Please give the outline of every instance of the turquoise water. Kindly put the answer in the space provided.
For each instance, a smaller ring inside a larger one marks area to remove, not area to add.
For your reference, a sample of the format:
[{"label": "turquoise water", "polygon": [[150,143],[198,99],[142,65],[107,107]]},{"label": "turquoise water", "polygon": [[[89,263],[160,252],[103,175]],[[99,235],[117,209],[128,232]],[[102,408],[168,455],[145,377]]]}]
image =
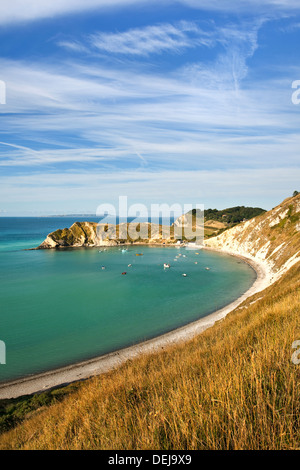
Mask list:
[{"label": "turquoise water", "polygon": [[[166,332],[198,319],[228,304],[248,289],[255,281],[255,272],[246,264],[233,257],[200,250],[198,256],[195,251],[173,247],[130,247],[125,254],[118,248],[107,248],[105,252],[98,248],[80,249],[27,251],[23,249],[38,245],[50,231],[72,225],[75,219],[0,219],[0,339],[6,343],[7,365],[0,365],[0,382],[44,371],[87,359],[119,349]],[[163,269],[163,263],[170,263],[171,269]],[[135,255],[143,252],[143,256]]]}]

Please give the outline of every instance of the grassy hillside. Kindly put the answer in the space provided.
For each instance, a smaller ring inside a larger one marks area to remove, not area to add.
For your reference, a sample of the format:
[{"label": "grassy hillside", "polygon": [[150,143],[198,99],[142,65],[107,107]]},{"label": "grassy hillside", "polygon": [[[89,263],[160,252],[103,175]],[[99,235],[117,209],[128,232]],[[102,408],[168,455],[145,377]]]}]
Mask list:
[{"label": "grassy hillside", "polygon": [[300,339],[300,318],[299,311],[300,289],[300,264],[298,263],[282,278],[265,291],[248,300],[223,320],[187,344],[166,349],[160,353],[143,357],[127,363],[117,370],[80,384],[75,392],[67,392],[64,398],[51,405],[43,404],[12,430],[0,437],[0,449],[271,449],[300,449],[300,365],[294,365],[291,361],[293,341]]}]

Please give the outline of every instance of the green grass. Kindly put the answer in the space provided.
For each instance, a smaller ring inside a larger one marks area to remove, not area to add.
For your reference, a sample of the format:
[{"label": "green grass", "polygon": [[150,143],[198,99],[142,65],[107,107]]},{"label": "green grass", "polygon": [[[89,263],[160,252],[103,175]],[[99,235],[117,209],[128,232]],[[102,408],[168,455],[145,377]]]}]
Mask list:
[{"label": "green grass", "polygon": [[0,434],[1,434],[16,426],[26,418],[33,415],[38,410],[40,411],[42,407],[49,406],[60,401],[68,394],[78,389],[80,383],[76,383],[68,386],[69,387],[58,388],[38,394],[30,395],[14,399],[0,400]]}]

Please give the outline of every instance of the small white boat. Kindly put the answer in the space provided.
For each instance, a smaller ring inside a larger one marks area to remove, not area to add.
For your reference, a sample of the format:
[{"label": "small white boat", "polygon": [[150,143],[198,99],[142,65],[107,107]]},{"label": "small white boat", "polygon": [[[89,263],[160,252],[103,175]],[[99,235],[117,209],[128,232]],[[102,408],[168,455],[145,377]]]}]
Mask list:
[{"label": "small white boat", "polygon": [[128,267],[132,267],[132,264],[128,264]]},{"label": "small white boat", "polygon": [[210,268],[208,267],[204,268],[207,270],[210,270]]},{"label": "small white boat", "polygon": [[127,252],[129,250],[125,249],[120,250],[123,252],[121,253]]},{"label": "small white boat", "polygon": [[187,274],[185,273],[182,274],[183,277],[187,277]]},{"label": "small white boat", "polygon": [[170,268],[170,265],[166,263],[164,263],[164,268]]},{"label": "small white boat", "polygon": [[102,270],[105,270],[107,268],[104,266],[102,266]]}]

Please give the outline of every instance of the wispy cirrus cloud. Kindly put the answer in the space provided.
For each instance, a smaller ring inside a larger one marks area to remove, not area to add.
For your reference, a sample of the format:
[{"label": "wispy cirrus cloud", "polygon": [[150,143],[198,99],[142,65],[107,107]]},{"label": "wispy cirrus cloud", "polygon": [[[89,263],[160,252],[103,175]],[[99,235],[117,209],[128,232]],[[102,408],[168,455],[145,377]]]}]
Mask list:
[{"label": "wispy cirrus cloud", "polygon": [[85,38],[72,40],[64,40],[57,43],[60,46],[75,52],[86,52],[95,53],[96,51],[107,54],[111,54],[133,56],[147,56],[151,54],[161,54],[166,52],[179,53],[185,49],[201,47],[212,48],[220,45],[226,49],[247,50],[246,56],[252,56],[257,47],[257,32],[265,21],[267,21],[267,17],[262,17],[254,21],[237,26],[233,24],[225,27],[221,27],[211,24],[205,29],[200,27],[197,22],[189,21],[182,21],[175,23],[165,23],[148,26],[141,28],[135,28],[120,32],[97,32]]},{"label": "wispy cirrus cloud", "polygon": [[[177,71],[164,77],[154,73],[146,73],[143,69],[123,72],[119,70],[97,65],[70,63],[57,66],[42,64],[7,62],[1,60],[1,67],[7,78],[10,99],[6,108],[6,116],[2,123],[2,131],[8,139],[0,143],[1,169],[21,167],[47,167],[56,172],[65,163],[80,164],[82,169],[91,166],[105,172],[110,167],[122,173],[125,164],[136,169],[149,165],[155,171],[172,167],[180,170],[182,166],[197,169],[205,168],[232,167],[255,167],[279,165],[283,154],[289,155],[289,165],[296,164],[300,142],[297,132],[299,120],[295,114],[289,112],[290,99],[289,92],[290,83],[269,80],[267,84],[252,82],[246,91],[241,89],[238,94],[225,72],[226,66],[232,74],[232,64],[223,65],[223,75],[218,67],[212,69],[210,65],[202,66],[201,74],[197,78],[194,70]],[[14,129],[14,140],[9,139],[10,129]],[[219,81],[216,89],[216,80],[223,76],[223,84]],[[17,138],[29,145],[15,143]],[[203,78],[210,76],[211,82]]]},{"label": "wispy cirrus cloud", "polygon": [[170,52],[171,51],[179,52],[183,49],[188,48],[193,48],[201,45],[211,47],[214,43],[214,39],[206,32],[200,29],[194,22],[182,21],[176,24],[163,24],[132,29],[124,32],[116,33],[106,33],[100,32],[91,36],[90,41],[92,47],[102,52],[118,54],[135,55],[145,56],[154,53]]},{"label": "wispy cirrus cloud", "polygon": [[[82,39],[81,43],[78,38],[73,41],[61,41],[57,45],[79,53],[86,53],[92,56],[98,53],[119,56],[123,56],[132,60],[147,56],[151,54],[176,53],[182,52],[186,49],[195,49],[195,57],[193,61],[182,67],[181,73],[189,77],[193,76],[194,83],[198,86],[201,82],[206,84],[207,89],[210,85],[215,88],[232,86],[238,92],[241,81],[247,76],[248,71],[247,60],[253,56],[258,47],[258,30],[269,20],[266,15],[240,24],[228,24],[221,27],[211,23],[203,28],[197,22],[189,21],[182,21],[174,24],[166,23],[131,29],[123,32],[111,33],[99,32]],[[199,49],[210,48],[212,58],[209,65],[198,60]]]},{"label": "wispy cirrus cloud", "polygon": [[[49,1],[39,0],[1,0],[0,7],[0,25],[35,21],[47,18],[55,18],[62,15],[71,14],[76,14],[93,10],[102,10],[136,6],[140,7],[144,5],[158,7],[162,5],[170,6],[170,0],[74,0],[53,0]],[[173,0],[178,4],[202,10],[228,12],[246,12],[250,13],[268,12],[271,8],[275,11],[294,11],[300,9],[299,0],[238,0]]]},{"label": "wispy cirrus cloud", "polygon": [[[238,23],[231,21],[216,28],[214,21],[208,22],[203,30],[196,21],[156,24],[141,28],[129,28],[123,32],[100,33],[100,47],[96,46],[99,33],[81,38],[75,37],[71,47],[78,54],[57,54],[64,60],[17,60],[0,58],[1,77],[7,82],[7,103],[2,121],[0,150],[1,184],[0,193],[10,201],[50,201],[53,188],[58,202],[64,200],[70,206],[80,200],[97,206],[100,200],[122,193],[163,200],[166,194],[171,198],[184,198],[189,192],[202,201],[208,193],[215,194],[220,184],[220,194],[227,194],[230,188],[241,198],[264,187],[264,181],[270,177],[268,191],[272,191],[272,184],[285,190],[295,179],[299,145],[299,112],[291,103],[291,81],[300,74],[300,67],[284,68],[284,75],[274,77],[271,70],[265,75],[247,81],[249,62],[259,46],[258,34],[265,19],[245,20]],[[150,54],[183,53],[187,48],[193,51],[186,60],[171,60],[176,65],[169,68],[153,67],[155,57],[146,60]],[[116,60],[102,60],[104,54],[124,54]],[[286,180],[276,185],[281,174]],[[283,154],[285,172],[276,171],[282,168]]]}]

